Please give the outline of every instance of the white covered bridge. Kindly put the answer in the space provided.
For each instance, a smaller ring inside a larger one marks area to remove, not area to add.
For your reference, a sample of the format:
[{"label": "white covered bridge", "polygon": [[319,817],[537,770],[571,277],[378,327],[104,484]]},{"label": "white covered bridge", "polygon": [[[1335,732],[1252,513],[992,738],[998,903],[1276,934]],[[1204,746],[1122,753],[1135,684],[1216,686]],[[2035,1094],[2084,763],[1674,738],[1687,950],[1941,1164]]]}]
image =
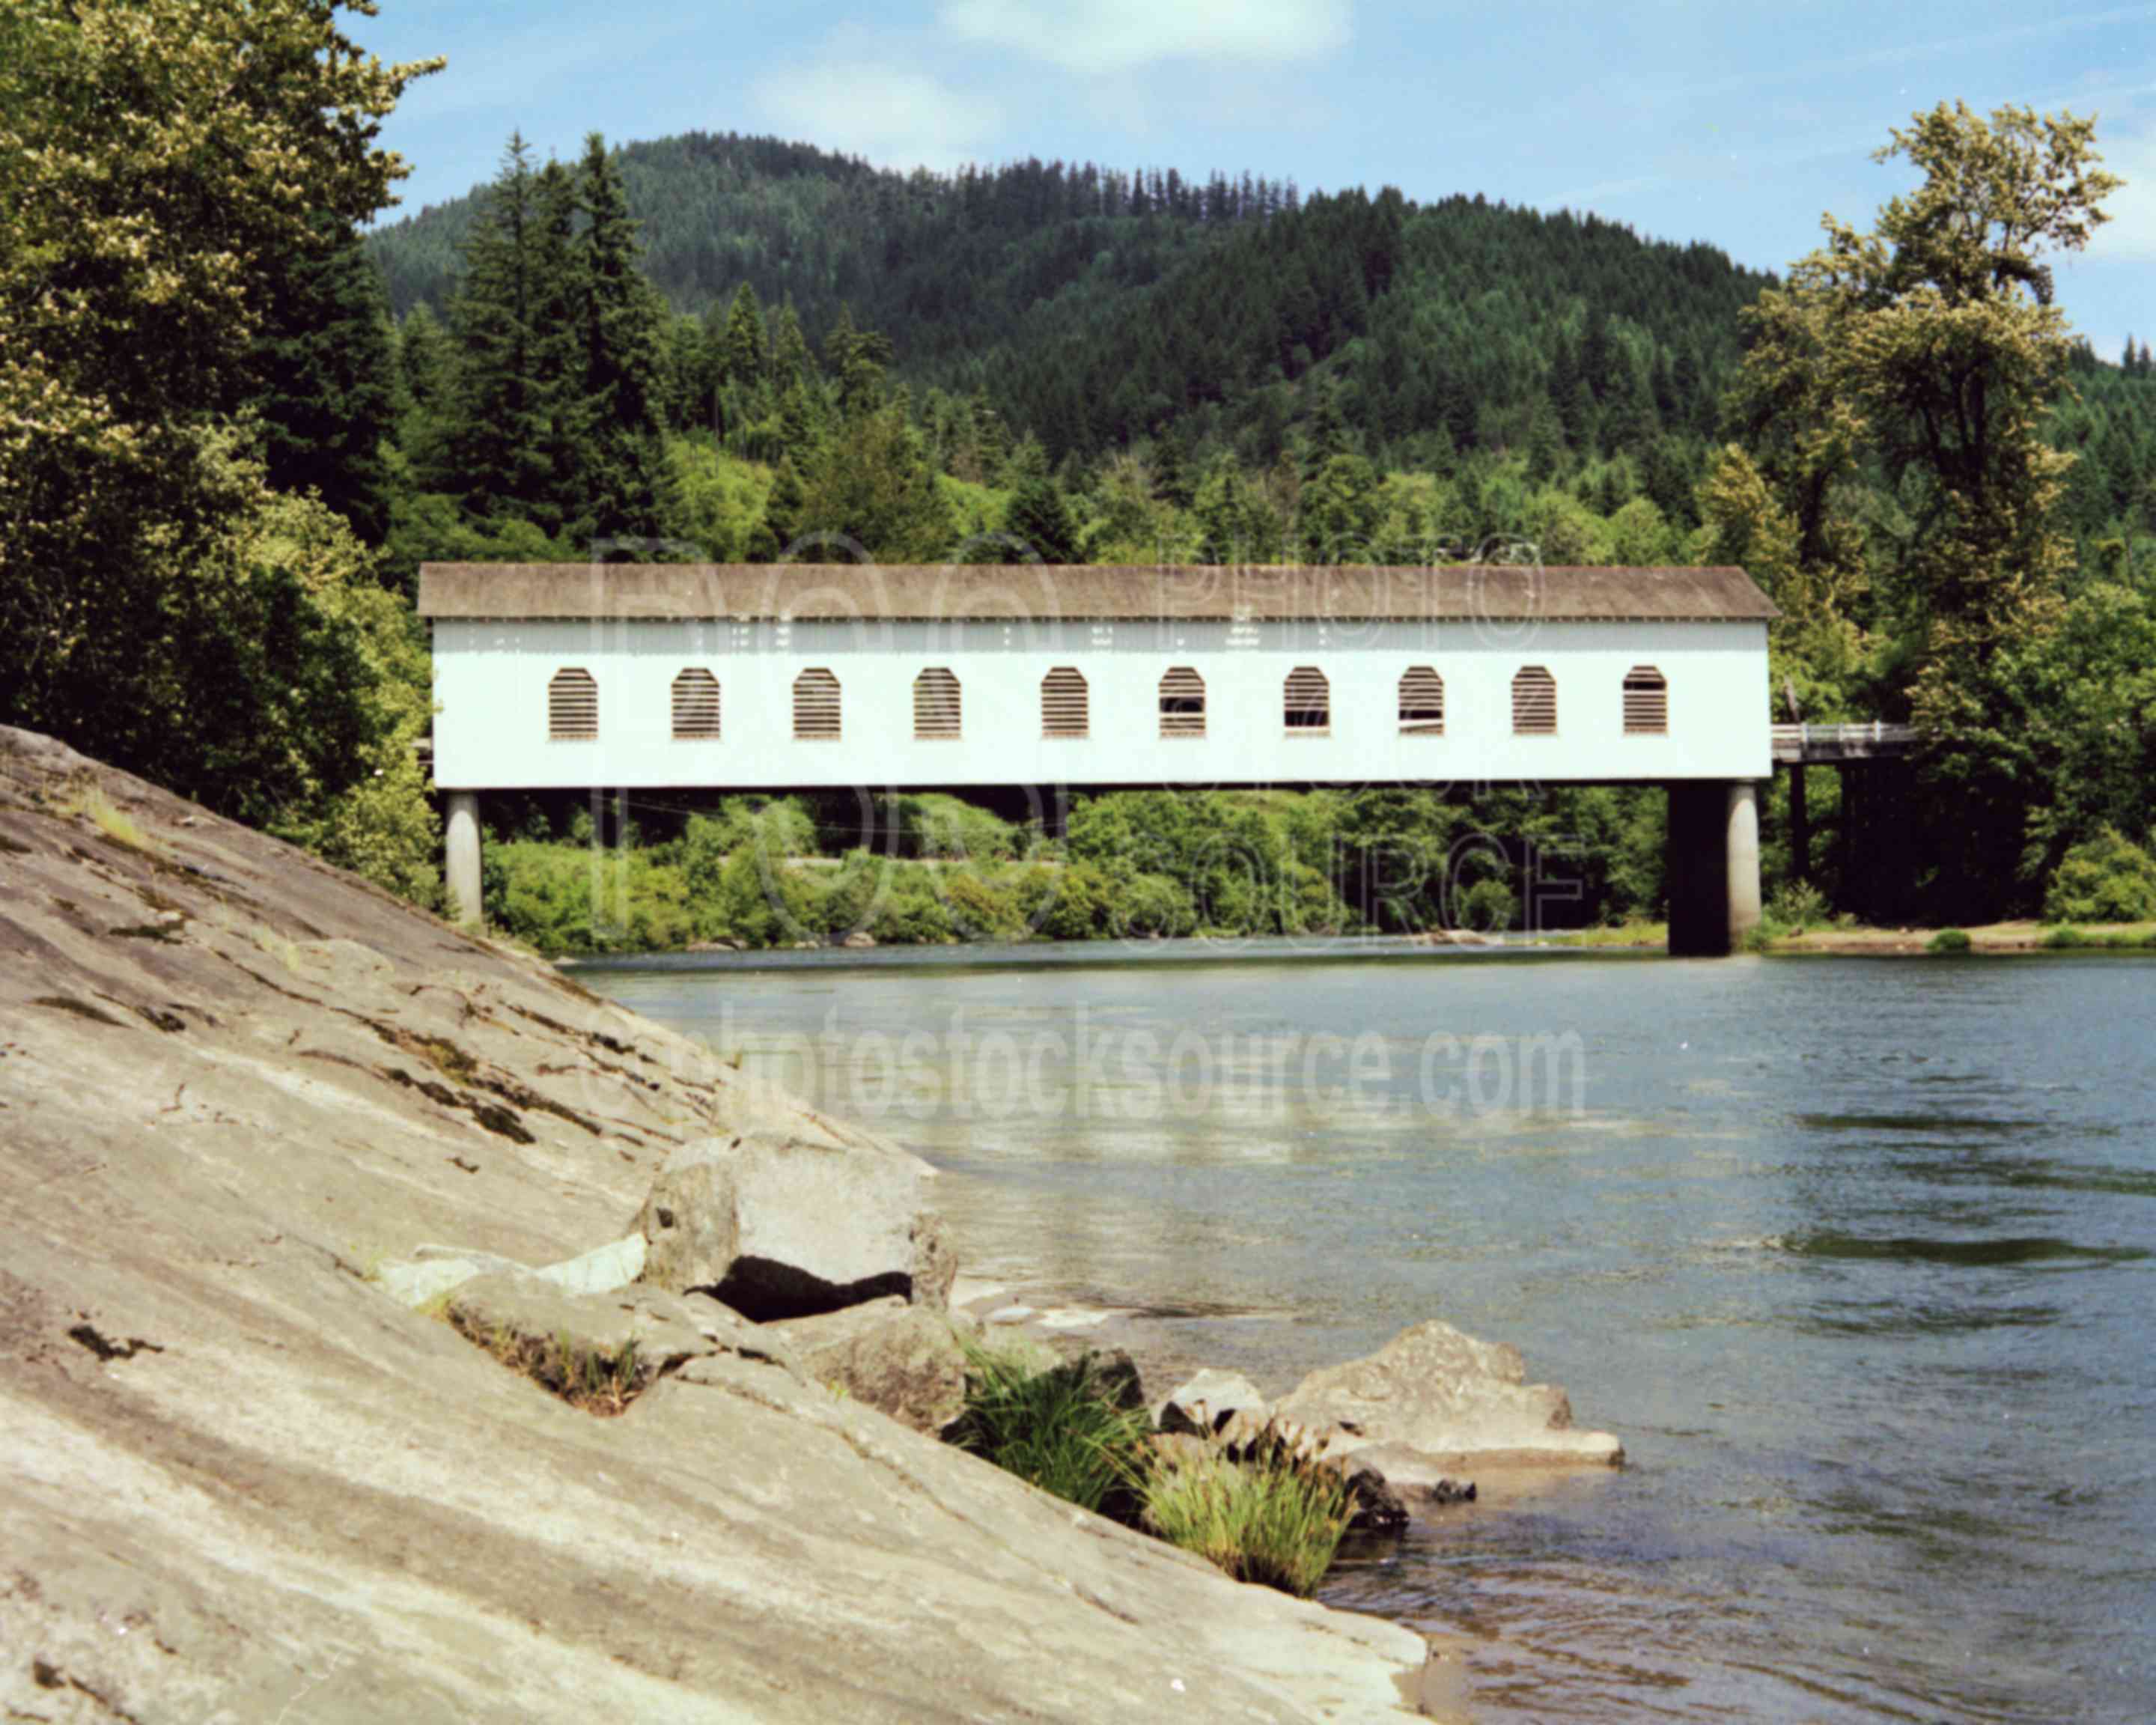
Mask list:
[{"label": "white covered bridge", "polygon": [[1741,568],[1404,568],[427,564],[418,606],[432,629],[436,697],[434,775],[449,800],[450,888],[467,914],[478,902],[478,795],[501,789],[750,790],[1646,783],[1671,787],[1671,942],[1681,952],[1722,951],[1758,914],[1756,785],[1773,771],[1765,631],[1774,608]]}]

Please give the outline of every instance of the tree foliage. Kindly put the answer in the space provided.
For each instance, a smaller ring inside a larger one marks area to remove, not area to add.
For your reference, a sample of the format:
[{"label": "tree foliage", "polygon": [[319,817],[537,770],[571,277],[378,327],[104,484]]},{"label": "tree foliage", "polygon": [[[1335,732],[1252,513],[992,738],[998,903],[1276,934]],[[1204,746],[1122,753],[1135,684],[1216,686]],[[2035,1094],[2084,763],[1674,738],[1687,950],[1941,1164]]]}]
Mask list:
[{"label": "tree foliage", "polygon": [[[261,462],[265,392],[271,467],[352,509],[365,470],[301,443],[370,419],[337,378],[307,382],[321,352],[303,353],[317,318],[349,317],[363,336],[372,324],[345,262],[352,229],[386,206],[402,167],[374,138],[405,85],[434,64],[383,67],[344,37],[335,0],[270,0],[239,9],[167,0],[21,0],[0,20],[0,717],[58,732],[80,748],[252,819],[333,800],[372,770],[393,730],[367,685],[368,624],[346,604],[350,571],[316,581],[285,548]],[[318,386],[344,400],[316,419],[285,392]]]}]

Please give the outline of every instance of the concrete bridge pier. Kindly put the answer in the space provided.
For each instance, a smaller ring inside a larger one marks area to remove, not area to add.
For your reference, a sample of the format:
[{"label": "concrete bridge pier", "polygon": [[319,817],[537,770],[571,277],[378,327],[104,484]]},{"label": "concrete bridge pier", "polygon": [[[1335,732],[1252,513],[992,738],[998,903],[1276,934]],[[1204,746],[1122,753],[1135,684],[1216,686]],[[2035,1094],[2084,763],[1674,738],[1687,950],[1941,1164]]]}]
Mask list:
[{"label": "concrete bridge pier", "polygon": [[1669,950],[1674,957],[1724,956],[1737,949],[1761,919],[1758,784],[1751,781],[1690,781],[1669,786],[1666,870],[1669,904]]},{"label": "concrete bridge pier", "polygon": [[446,854],[446,880],[449,911],[454,921],[465,927],[478,927],[483,920],[481,837],[477,793],[470,791],[449,792],[445,798]]}]

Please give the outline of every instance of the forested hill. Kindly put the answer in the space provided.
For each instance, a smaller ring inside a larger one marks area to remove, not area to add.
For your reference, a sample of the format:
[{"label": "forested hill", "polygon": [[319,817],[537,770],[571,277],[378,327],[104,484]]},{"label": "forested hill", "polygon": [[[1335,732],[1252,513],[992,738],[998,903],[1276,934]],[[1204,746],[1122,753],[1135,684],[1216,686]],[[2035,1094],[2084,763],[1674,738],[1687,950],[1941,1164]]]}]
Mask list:
[{"label": "forested hill", "polygon": [[[1396,465],[1436,465],[1469,448],[1644,449],[1662,432],[1688,441],[1709,433],[1738,348],[1738,311],[1771,277],[1739,268],[1714,247],[1655,243],[1593,217],[1540,213],[1465,196],[1420,206],[1391,191],[1301,198],[1292,182],[1027,162],[954,175],[900,174],[778,140],[696,133],[624,147],[619,157],[652,278],[681,312],[717,315],[744,281],[766,305],[792,301],[810,340],[819,343],[842,312],[890,338],[901,377],[958,394],[982,390],[1008,421],[1039,434],[1052,454],[1091,456],[1173,426],[1185,444],[1219,440],[1262,464],[1287,448],[1289,424],[1309,409],[1312,375],[1337,381],[1337,410],[1373,458]],[[372,237],[397,310],[447,306],[475,208],[470,198],[430,208]]]}]

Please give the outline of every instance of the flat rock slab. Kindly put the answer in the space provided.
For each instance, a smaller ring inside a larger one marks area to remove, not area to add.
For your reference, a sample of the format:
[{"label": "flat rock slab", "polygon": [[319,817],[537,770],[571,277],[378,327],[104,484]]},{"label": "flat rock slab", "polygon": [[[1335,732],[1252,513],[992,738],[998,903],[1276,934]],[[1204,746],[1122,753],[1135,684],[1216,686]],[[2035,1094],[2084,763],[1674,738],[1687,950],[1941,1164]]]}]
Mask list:
[{"label": "flat rock slab", "polygon": [[940,1432],[963,1412],[967,1359],[948,1317],[892,1296],[859,1307],[763,1327],[763,1332],[788,1350],[807,1378],[834,1388],[921,1432]]},{"label": "flat rock slab", "polygon": [[[0,1717],[369,1725],[552,1725],[552,1722],[894,1725],[947,1719],[1302,1725],[1411,1720],[1425,1643],[1407,1629],[1235,1584],[1194,1560],[1055,1502],[988,1465],[739,1352],[699,1353],[613,1418],[594,1418],[497,1364],[443,1322],[388,1299],[366,1272],[432,1240],[523,1266],[561,1263],[618,1236],[672,1150],[746,1125],[875,1147],[873,1137],[744,1085],[705,1048],[604,1002],[530,958],[457,931],[316,860],[36,737],[0,729]],[[724,1325],[691,1298],[624,1315],[679,1347]],[[142,843],[103,830],[81,800],[95,789]]]},{"label": "flat rock slab", "polygon": [[639,1285],[603,1294],[578,1294],[536,1275],[514,1272],[487,1274],[463,1283],[449,1295],[444,1316],[461,1334],[504,1357],[531,1358],[531,1350],[565,1356],[570,1363],[634,1360],[640,1377],[634,1389],[690,1359],[725,1352],[793,1368],[786,1344],[706,1296],[679,1296]]},{"label": "flat rock slab", "polygon": [[645,1242],[640,1234],[632,1234],[588,1253],[548,1266],[531,1269],[496,1255],[432,1245],[416,1247],[409,1259],[386,1262],[377,1269],[372,1279],[400,1304],[414,1307],[424,1306],[475,1277],[491,1274],[529,1274],[576,1293],[605,1293],[635,1282],[645,1260]]},{"label": "flat rock slab", "polygon": [[1315,1433],[1327,1433],[1327,1454],[1342,1456],[1375,1445],[1398,1446],[1435,1461],[1448,1460],[1481,1468],[1508,1463],[1614,1465],[1624,1460],[1621,1443],[1610,1434],[1573,1430],[1569,1400],[1559,1387],[1527,1384],[1524,1363],[1516,1348],[1479,1341],[1435,1319],[1404,1332],[1373,1356],[1313,1372],[1274,1410],[1279,1418]]}]

